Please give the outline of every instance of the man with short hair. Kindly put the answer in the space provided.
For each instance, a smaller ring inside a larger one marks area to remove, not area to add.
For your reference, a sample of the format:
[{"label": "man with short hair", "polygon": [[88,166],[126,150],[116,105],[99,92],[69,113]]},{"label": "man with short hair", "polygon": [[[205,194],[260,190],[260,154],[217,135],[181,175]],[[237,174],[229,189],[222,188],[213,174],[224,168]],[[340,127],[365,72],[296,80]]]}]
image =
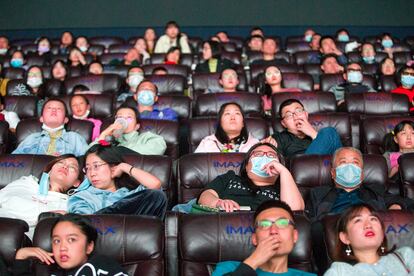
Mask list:
[{"label": "man with short hair", "polygon": [[325,37],[321,37],[320,41],[319,54],[315,55],[311,55],[309,58],[308,63],[319,64],[321,63],[321,60],[323,56],[329,54],[333,54],[337,55],[337,58],[340,64],[344,65],[347,63],[347,59],[345,55],[338,49],[333,38],[329,36],[323,36]]},{"label": "man with short hair", "polygon": [[255,60],[252,64],[273,65],[283,64],[287,64],[288,63],[286,60],[282,59],[276,58],[276,53],[279,51],[278,46],[276,42],[273,38],[265,38],[263,42],[262,48],[263,58],[259,60]]},{"label": "man with short hair", "polygon": [[140,55],[137,49],[133,47],[131,48],[130,48],[124,56],[122,60],[118,59],[114,59],[110,61],[110,65],[114,65],[115,66],[119,65],[138,66],[140,65]]},{"label": "man with short hair", "polygon": [[172,109],[167,107],[162,109],[157,105],[158,97],[158,90],[157,86],[148,80],[143,80],[137,88],[137,92],[133,95],[134,99],[137,103],[138,110],[140,114],[140,118],[147,119],[153,119],[174,121],[178,121],[178,116],[176,112]]},{"label": "man with short hair", "polygon": [[80,156],[84,154],[88,147],[85,138],[75,132],[65,130],[64,126],[68,121],[67,111],[65,103],[61,99],[50,98],[44,103],[39,121],[43,124],[41,132],[33,133],[26,137],[13,152],[13,154],[44,154],[58,156],[65,154],[73,154],[77,156]]},{"label": "man with short hair", "polygon": [[345,83],[333,86],[328,90],[334,94],[338,105],[340,105],[343,103],[345,98],[345,94],[353,93],[376,92],[376,90],[364,84],[362,84],[363,78],[362,70],[361,66],[357,63],[351,63],[346,67],[346,71],[343,75],[344,79],[345,79]]},{"label": "man with short hair", "polygon": [[5,36],[0,36],[0,55],[6,55],[9,49],[9,41],[7,37]]},{"label": "man with short hair", "polygon": [[312,37],[311,42],[310,40],[309,45],[311,49],[311,50],[318,51],[319,51],[320,47],[320,43],[321,35],[317,33],[315,33]]},{"label": "man with short hair", "polygon": [[226,261],[218,263],[212,276],[227,275],[276,275],[296,275],[298,276],[315,275],[315,274],[302,271],[296,269],[288,268],[288,255],[292,252],[299,235],[295,225],[294,216],[292,210],[285,202],[273,200],[262,203],[255,212],[254,217],[255,232],[251,236],[252,244],[256,247],[252,254],[242,262],[230,261]]},{"label": "man with short hair", "polygon": [[117,98],[117,102],[121,103],[125,101],[128,97],[133,97],[136,92],[137,86],[141,83],[144,78],[144,73],[142,68],[134,66],[136,67],[133,67],[129,68],[125,81],[128,87],[128,90],[120,94]]},{"label": "man with short hair", "polygon": [[344,68],[338,63],[337,56],[334,54],[328,54],[324,56],[321,61],[321,67],[320,65],[321,71],[325,74],[333,74],[342,73]]},{"label": "man with short hair", "polygon": [[262,51],[263,44],[263,40],[264,40],[262,36],[258,35],[254,35],[249,38],[248,46],[250,51]]},{"label": "man with short hair", "polygon": [[279,115],[281,119],[281,123],[285,130],[281,132],[275,132],[272,137],[276,141],[277,147],[285,157],[289,158],[297,154],[332,154],[334,151],[342,146],[341,140],[335,128],[331,127],[322,128],[318,131],[314,128],[308,120],[308,112],[306,112],[303,105],[299,100],[293,99],[288,99],[281,103],[279,110]]}]

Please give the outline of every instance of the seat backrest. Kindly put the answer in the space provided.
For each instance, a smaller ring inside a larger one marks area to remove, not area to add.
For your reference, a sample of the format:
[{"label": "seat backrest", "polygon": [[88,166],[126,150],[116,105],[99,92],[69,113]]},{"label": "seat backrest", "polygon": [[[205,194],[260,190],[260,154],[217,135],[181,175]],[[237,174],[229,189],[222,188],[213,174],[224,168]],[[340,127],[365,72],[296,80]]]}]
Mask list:
[{"label": "seat backrest", "polygon": [[360,125],[360,138],[362,147],[361,149],[364,153],[373,154],[384,154],[384,138],[387,133],[391,133],[396,125],[401,121],[410,119],[414,121],[414,117],[400,116],[383,116],[379,117],[369,117],[363,119]]},{"label": "seat backrest", "polygon": [[188,38],[188,42],[191,48],[193,53],[198,53],[199,51],[199,49],[202,45],[203,39],[199,37],[195,37],[189,36]]},{"label": "seat backrest", "polygon": [[5,121],[0,121],[0,154],[5,154],[9,147],[9,134],[10,136],[9,129],[9,124]]},{"label": "seat backrest", "polygon": [[0,218],[0,236],[2,237],[0,241],[0,255],[2,259],[5,263],[8,268],[11,268],[15,259],[15,255],[17,250],[21,248],[26,246],[30,246],[30,244],[27,244],[27,240],[24,233],[29,230],[28,224],[23,220],[1,217]]},{"label": "seat backrest", "polygon": [[410,103],[407,96],[402,94],[387,93],[381,92],[373,93],[368,92],[364,93],[354,93],[345,95],[345,106],[348,113],[353,113],[371,115],[387,115],[391,114],[396,115],[408,115],[409,111]]},{"label": "seat backrest", "polygon": [[30,54],[32,55],[28,55],[26,59],[26,64],[28,67],[33,66],[43,66],[45,63],[45,58],[44,56],[40,56],[36,54]]},{"label": "seat backrest", "polygon": [[64,82],[66,90],[66,94],[71,94],[74,86],[81,84],[86,86],[92,91],[98,91],[104,93],[110,93],[115,94],[119,92],[121,88],[122,82],[121,78],[115,74],[110,74],[94,75],[90,74],[90,75],[69,78]]},{"label": "seat backrest", "polygon": [[[217,125],[217,119],[213,118],[194,118],[189,121],[189,131],[188,135],[190,150],[189,148],[189,152],[193,152],[197,147],[203,138],[214,133]],[[256,138],[260,140],[265,138],[269,136],[269,131],[267,122],[261,118],[245,118],[247,130]]]},{"label": "seat backrest", "polygon": [[[163,64],[165,60],[166,54],[164,53],[153,53],[150,58],[151,64]],[[191,66],[193,62],[193,58],[192,54],[181,54],[179,64],[191,67]]]},{"label": "seat backrest", "polygon": [[237,49],[240,50],[243,48],[244,43],[244,39],[243,37],[235,36],[229,36],[228,39],[229,37],[229,42],[233,43],[235,44]]},{"label": "seat backrest", "polygon": [[179,75],[185,77],[183,78],[187,78],[189,74],[189,67],[185,65],[179,65],[181,64],[176,65],[170,64],[150,64],[142,66],[144,72],[145,76],[152,75],[153,70],[158,67],[162,67],[166,69],[169,76],[170,75]]},{"label": "seat backrest", "polygon": [[398,51],[393,53],[393,58],[396,64],[405,64],[409,61],[412,60],[412,56],[410,51]]},{"label": "seat backrest", "polygon": [[241,53],[237,51],[223,51],[221,55],[221,58],[230,60],[233,64],[241,65]]},{"label": "seat backrest", "polygon": [[[414,228],[412,222],[414,219],[414,212],[395,210],[389,210],[387,211],[379,212],[380,220],[384,223],[385,229],[385,234],[387,238],[387,242],[388,248],[392,248],[394,245],[398,248],[403,246],[407,246],[414,247]],[[333,258],[336,246],[337,237],[336,231],[336,227],[337,221],[339,216],[335,215],[336,216],[328,216],[323,219],[323,221],[325,236],[324,234],[325,240],[326,250],[328,254],[328,261],[329,263],[333,262]]]},{"label": "seat backrest", "polygon": [[101,56],[105,51],[105,46],[101,45],[96,45],[90,44],[90,47],[88,49],[88,53],[92,54],[96,56]]},{"label": "seat backrest", "polygon": [[296,52],[305,51],[310,51],[311,49],[308,42],[303,41],[303,37],[301,41],[289,42],[286,45],[286,51],[292,54],[295,54]]},{"label": "seat backrest", "polygon": [[65,89],[63,84],[64,83],[56,79],[48,79],[45,81],[44,88],[44,96],[47,97],[60,97],[60,96],[65,94]]},{"label": "seat backrest", "polygon": [[276,93],[272,95],[272,113],[274,118],[280,117],[278,113],[280,105],[286,100],[291,99],[296,99],[300,101],[303,105],[306,111],[310,114],[316,113],[335,112],[337,107],[334,95],[332,93],[314,92],[285,92],[281,93]]},{"label": "seat backrest", "polygon": [[287,88],[298,88],[302,90],[303,91],[313,91],[313,80],[312,76],[306,73],[283,73],[283,86]]},{"label": "seat backrest", "polygon": [[330,88],[336,85],[339,85],[344,83],[345,81],[343,77],[343,74],[339,73],[337,74],[321,74],[320,77],[320,90],[323,91],[329,91]]},{"label": "seat backrest", "polygon": [[203,94],[198,96],[196,102],[195,107],[194,116],[215,116],[217,115],[222,104],[229,102],[235,102],[239,104],[242,108],[245,115],[254,116],[260,116],[262,112],[261,98],[259,94],[248,93],[244,92],[236,92],[232,93],[217,93]]},{"label": "seat backrest", "polygon": [[[195,73],[192,78],[193,84],[192,82],[193,88],[193,90],[200,90],[204,91],[209,88],[213,91],[220,91],[222,88],[219,83],[220,74],[218,73]],[[245,75],[243,74],[238,74],[239,84],[237,87],[237,90],[242,91],[247,91],[246,80]]]},{"label": "seat backrest", "polygon": [[[20,144],[25,138],[31,134],[40,132],[42,131],[41,124],[37,118],[30,118],[20,122],[17,126],[16,131],[17,144]],[[72,131],[76,132],[81,135],[85,139],[87,143],[90,143],[92,139],[92,132],[94,125],[92,122],[85,120],[78,120],[71,118],[65,127],[67,131]]]},{"label": "seat backrest", "polygon": [[414,172],[413,168],[414,162],[414,154],[412,153],[406,153],[408,154],[403,154],[399,159],[398,161],[399,165],[399,169],[401,180],[402,185],[401,190],[403,196],[414,200]]},{"label": "seat backrest", "polygon": [[146,77],[149,80],[157,86],[159,95],[168,94],[173,94],[184,95],[184,91],[186,82],[186,78],[180,75],[150,75]]},{"label": "seat backrest", "polygon": [[23,176],[33,175],[34,176],[40,178],[42,172],[44,168],[54,157],[46,155],[16,154],[4,154],[0,156],[0,188],[4,187],[11,182]]},{"label": "seat backrest", "polygon": [[104,74],[115,74],[124,79],[128,76],[128,71],[130,67],[127,65],[118,65],[114,66],[110,65],[105,65],[103,69]]},{"label": "seat backrest", "polygon": [[[89,117],[94,118],[101,118],[99,119],[110,117],[113,115],[114,109],[114,96],[109,94],[81,94],[88,99],[90,107],[90,112]],[[70,101],[73,95],[64,95],[61,99],[65,102],[69,115],[72,116],[71,106],[70,105]]]},{"label": "seat backrest", "polygon": [[104,53],[100,56],[100,60],[103,65],[107,65],[111,63],[111,61],[116,60],[123,60],[125,54],[121,53]]},{"label": "seat backrest", "polygon": [[[254,80],[261,74],[263,74],[265,70],[269,65],[259,64],[252,64],[250,67],[251,80],[253,81]],[[287,73],[295,73],[299,72],[299,67],[295,64],[279,64],[277,66],[282,73],[282,74]]]},{"label": "seat backrest", "polygon": [[[248,257],[254,250],[251,240],[251,235],[254,231],[253,216],[253,212],[247,212],[243,213],[221,213],[210,215],[189,215],[183,214],[179,219],[179,226],[178,237],[179,245],[180,275],[186,276],[193,275],[207,276],[214,267],[215,264],[222,261],[242,261]],[[290,253],[288,266],[294,268],[311,272],[312,240],[310,233],[310,224],[307,218],[302,215],[295,215],[295,222],[299,233],[299,237],[292,252]]]},{"label": "seat backrest", "polygon": [[7,67],[9,68],[4,68],[3,71],[4,77],[7,78],[11,80],[18,79],[23,79],[25,74],[25,70],[23,68],[19,68]]},{"label": "seat backrest", "polygon": [[133,46],[133,45],[126,43],[128,44],[113,44],[109,46],[108,51],[110,53],[121,53],[126,54],[130,48],[131,49]]},{"label": "seat backrest", "polygon": [[295,53],[294,52],[294,56],[296,63],[296,64],[301,65],[306,64],[304,63],[309,63],[309,61],[312,56],[316,56],[320,54],[319,51],[309,50],[307,51],[299,51]]},{"label": "seat backrest", "polygon": [[[98,232],[98,238],[96,243],[94,252],[108,256],[120,263],[129,275],[164,275],[164,231],[162,221],[154,217],[115,215],[91,215],[89,217],[96,228]],[[51,253],[51,229],[58,218],[45,218],[39,222],[35,230],[33,244],[44,249]],[[41,275],[48,275],[48,265],[36,264],[36,271],[43,273]]]},{"label": "seat backrest", "polygon": [[90,44],[98,45],[102,45],[103,46],[107,49],[109,49],[110,46],[116,44],[123,44],[125,43],[124,39],[120,37],[110,36],[99,36],[95,37],[91,37],[88,39]]},{"label": "seat backrest", "polygon": [[386,76],[380,76],[380,83],[383,91],[388,92],[389,92],[397,88],[398,86],[395,80],[395,76],[393,75],[388,75]]},{"label": "seat backrest", "polygon": [[20,119],[26,119],[30,118],[37,117],[38,113],[37,112],[37,108],[38,98],[35,96],[5,96],[4,99],[4,106],[6,110],[16,112]]},{"label": "seat backrest", "polygon": [[184,203],[199,196],[200,192],[204,189],[206,185],[220,175],[225,173],[230,170],[234,170],[237,174],[239,172],[241,163],[244,157],[244,153],[195,153],[193,154],[188,154],[183,156],[178,160],[177,169],[178,199],[178,203]]},{"label": "seat backrest", "polygon": [[[292,158],[290,164],[290,171],[294,179],[306,202],[310,191],[312,188],[322,186],[329,186],[333,185],[331,174],[331,155],[299,155]],[[386,162],[382,155],[376,155],[372,154],[368,155],[364,154],[363,157],[364,165],[363,172],[364,176],[363,185],[367,184],[370,185],[382,185],[387,188],[388,172]]]},{"label": "seat backrest", "polygon": [[[378,72],[378,67],[380,66],[376,63],[372,64],[368,64],[365,63],[361,64],[362,70],[363,75],[364,73],[364,78],[367,75],[371,75],[375,77],[375,76]],[[375,88],[374,86],[373,88]]]}]

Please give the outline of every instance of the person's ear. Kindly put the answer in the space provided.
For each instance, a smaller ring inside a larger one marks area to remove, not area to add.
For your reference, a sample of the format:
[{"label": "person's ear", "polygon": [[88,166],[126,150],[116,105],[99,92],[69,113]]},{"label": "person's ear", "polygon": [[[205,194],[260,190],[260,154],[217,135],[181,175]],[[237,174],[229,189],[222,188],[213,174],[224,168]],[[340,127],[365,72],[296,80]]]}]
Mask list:
[{"label": "person's ear", "polygon": [[221,77],[219,80],[219,83],[222,87],[223,85],[223,83]]},{"label": "person's ear", "polygon": [[156,103],[158,100],[158,96],[156,95],[154,99],[154,103]]},{"label": "person's ear", "polygon": [[251,237],[252,243],[256,248],[258,244],[257,239],[256,233],[253,233]]},{"label": "person's ear", "polygon": [[350,239],[349,241],[348,233],[347,235],[345,232],[340,232],[339,234],[339,238],[341,242],[347,245],[351,244],[350,243]]},{"label": "person's ear", "polygon": [[343,74],[343,77],[346,81],[347,79],[347,73],[345,71]]},{"label": "person's ear", "polygon": [[94,248],[94,243],[92,240],[87,246],[86,250],[86,254],[89,255],[93,252]]},{"label": "person's ear", "polygon": [[138,122],[135,128],[135,129],[137,132],[140,128],[140,124]]},{"label": "person's ear", "polygon": [[65,117],[64,122],[64,124],[68,123],[69,119],[68,117]]},{"label": "person's ear", "polygon": [[396,144],[398,144],[397,137],[395,136],[393,136],[393,139]]},{"label": "person's ear", "polygon": [[336,171],[334,167],[332,167],[330,173],[331,171],[331,176],[334,181],[336,177]]},{"label": "person's ear", "polygon": [[137,93],[134,93],[133,96],[134,99],[137,103]]},{"label": "person's ear", "polygon": [[43,117],[42,115],[39,119],[40,122],[43,123],[44,123]]},{"label": "person's ear", "polygon": [[285,123],[283,118],[280,122],[282,126],[286,129],[287,129],[286,123]]},{"label": "person's ear", "polygon": [[297,229],[294,229],[293,232],[293,242],[296,243],[298,239],[298,233]]}]

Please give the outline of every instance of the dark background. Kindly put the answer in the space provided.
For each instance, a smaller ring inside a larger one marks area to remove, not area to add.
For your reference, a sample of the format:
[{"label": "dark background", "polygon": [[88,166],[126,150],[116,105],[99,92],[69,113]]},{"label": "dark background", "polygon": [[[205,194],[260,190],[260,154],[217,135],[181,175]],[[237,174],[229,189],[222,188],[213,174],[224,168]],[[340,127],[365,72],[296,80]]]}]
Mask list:
[{"label": "dark background", "polygon": [[284,36],[302,34],[306,27],[310,26],[323,34],[331,34],[341,27],[349,28],[351,34],[360,36],[375,35],[384,31],[388,31],[400,38],[414,34],[414,0],[344,0],[340,1],[316,0],[212,0],[205,1],[197,0],[190,1],[178,0],[173,1],[121,0],[74,0],[70,1],[48,0],[0,0],[0,33],[7,35],[11,38],[36,37],[43,34],[52,37],[58,37],[63,30],[70,30],[76,35],[118,35],[126,38],[130,36],[141,35],[146,26],[155,26],[158,34],[162,32],[164,24],[170,20],[176,20],[181,26],[183,31],[191,35],[205,38],[219,30],[227,30],[230,35],[236,35],[247,36],[250,26],[258,25],[263,27],[267,34]]}]

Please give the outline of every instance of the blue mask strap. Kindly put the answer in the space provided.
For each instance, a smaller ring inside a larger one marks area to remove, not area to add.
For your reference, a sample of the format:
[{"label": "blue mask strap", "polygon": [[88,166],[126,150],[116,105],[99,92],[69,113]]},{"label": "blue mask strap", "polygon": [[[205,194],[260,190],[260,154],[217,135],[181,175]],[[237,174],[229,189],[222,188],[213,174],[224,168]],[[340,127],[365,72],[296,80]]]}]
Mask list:
[{"label": "blue mask strap", "polygon": [[39,194],[41,195],[46,196],[48,195],[49,187],[49,174],[45,172],[43,172],[39,182]]}]

